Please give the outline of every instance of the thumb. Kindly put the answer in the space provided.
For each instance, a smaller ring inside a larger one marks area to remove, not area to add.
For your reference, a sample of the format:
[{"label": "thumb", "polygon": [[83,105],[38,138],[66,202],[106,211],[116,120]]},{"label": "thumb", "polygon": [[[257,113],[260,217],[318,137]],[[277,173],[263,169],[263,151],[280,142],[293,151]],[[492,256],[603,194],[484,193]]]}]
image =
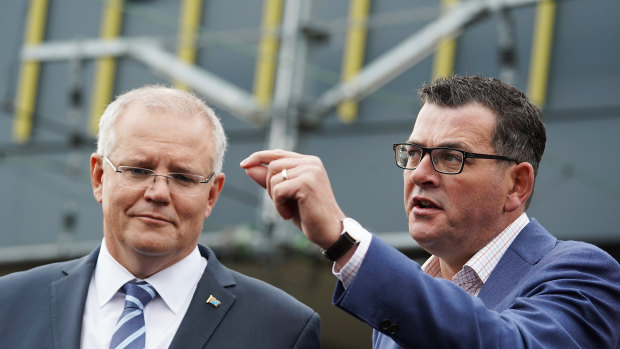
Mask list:
[{"label": "thumb", "polygon": [[266,188],[266,179],[268,170],[267,167],[266,167],[260,165],[247,168],[245,170],[246,174],[258,184],[264,188]]}]

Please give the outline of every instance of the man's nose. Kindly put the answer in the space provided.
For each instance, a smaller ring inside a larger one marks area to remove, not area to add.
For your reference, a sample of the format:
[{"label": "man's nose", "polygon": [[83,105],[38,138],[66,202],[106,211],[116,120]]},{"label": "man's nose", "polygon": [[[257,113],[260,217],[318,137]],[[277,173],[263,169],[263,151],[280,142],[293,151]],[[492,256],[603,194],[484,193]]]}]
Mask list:
[{"label": "man's nose", "polygon": [[416,185],[421,186],[427,183],[436,183],[436,178],[438,174],[435,170],[432,163],[432,158],[429,152],[428,154],[423,154],[423,155],[418,165],[415,170],[410,170],[410,178]]},{"label": "man's nose", "polygon": [[170,177],[166,175],[156,174],[151,174],[151,175],[153,178],[152,185],[155,185],[157,182],[157,177],[162,177],[163,181],[166,185],[169,185],[169,179]]},{"label": "man's nose", "polygon": [[[169,177],[165,175],[152,174],[153,180],[147,188],[146,187],[145,195],[150,198],[157,201],[167,201],[170,196]],[[161,180],[158,180],[158,177],[162,177]]]}]

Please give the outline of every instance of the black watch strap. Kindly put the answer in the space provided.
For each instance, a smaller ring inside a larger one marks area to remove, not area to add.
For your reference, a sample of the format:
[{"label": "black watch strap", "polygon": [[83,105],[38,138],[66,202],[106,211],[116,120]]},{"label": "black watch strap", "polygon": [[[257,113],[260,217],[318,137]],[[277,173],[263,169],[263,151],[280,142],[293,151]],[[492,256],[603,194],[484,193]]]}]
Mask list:
[{"label": "black watch strap", "polygon": [[328,248],[322,251],[323,255],[328,259],[333,262],[337,260],[350,250],[352,247],[356,246],[359,242],[354,238],[346,231],[341,234],[341,235],[337,241]]}]

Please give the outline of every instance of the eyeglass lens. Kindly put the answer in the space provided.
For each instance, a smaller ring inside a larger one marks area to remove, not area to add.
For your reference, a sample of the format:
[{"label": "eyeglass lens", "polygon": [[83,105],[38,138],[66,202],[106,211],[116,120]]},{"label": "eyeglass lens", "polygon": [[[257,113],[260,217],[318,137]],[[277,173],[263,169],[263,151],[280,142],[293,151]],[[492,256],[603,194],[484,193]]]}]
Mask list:
[{"label": "eyeglass lens", "polygon": [[[456,150],[450,149],[432,149],[430,152],[431,159],[435,170],[445,173],[457,173],[461,170],[464,158],[462,153]],[[397,146],[395,150],[397,165],[400,167],[408,169],[415,169],[420,163],[423,157],[425,151],[421,148],[413,145],[402,144]]]},{"label": "eyeglass lens", "polygon": [[118,167],[120,171],[119,176],[120,181],[119,184],[126,187],[142,190],[145,190],[149,187],[154,184],[158,177],[163,177],[169,187],[170,192],[183,195],[196,196],[200,194],[202,188],[201,183],[202,178],[197,175],[178,173],[172,173],[168,175],[161,175],[155,174],[153,170],[147,169],[123,166]]}]

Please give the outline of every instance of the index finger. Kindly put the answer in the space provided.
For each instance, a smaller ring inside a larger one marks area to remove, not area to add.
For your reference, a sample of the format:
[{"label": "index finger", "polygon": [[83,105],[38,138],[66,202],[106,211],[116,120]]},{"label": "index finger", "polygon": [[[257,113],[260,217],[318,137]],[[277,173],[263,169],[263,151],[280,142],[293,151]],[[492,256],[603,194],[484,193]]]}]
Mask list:
[{"label": "index finger", "polygon": [[302,157],[302,155],[294,152],[278,149],[273,150],[266,150],[255,152],[240,162],[240,166],[245,169],[261,165],[269,165],[272,161],[284,158],[291,157]]}]

